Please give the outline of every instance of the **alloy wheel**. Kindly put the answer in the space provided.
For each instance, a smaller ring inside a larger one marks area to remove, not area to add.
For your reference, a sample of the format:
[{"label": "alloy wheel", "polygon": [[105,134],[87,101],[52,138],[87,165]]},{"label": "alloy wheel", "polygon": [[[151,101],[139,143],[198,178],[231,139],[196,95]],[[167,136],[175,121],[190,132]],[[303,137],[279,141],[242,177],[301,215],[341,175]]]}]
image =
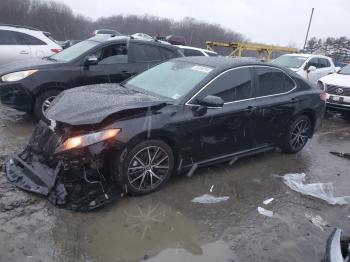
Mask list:
[{"label": "alloy wheel", "polygon": [[138,191],[145,191],[152,190],[158,187],[166,178],[170,168],[169,157],[165,150],[158,146],[149,146],[144,148],[139,151],[132,157],[128,167],[127,174],[129,182],[132,187]]},{"label": "alloy wheel", "polygon": [[42,104],[42,112],[45,117],[46,113],[47,110],[50,106],[53,101],[56,97],[57,96],[50,96],[52,97],[48,97],[47,100],[46,98]]},{"label": "alloy wheel", "polygon": [[311,124],[309,123],[311,122],[306,119],[301,119],[301,120],[297,122],[291,132],[290,140],[290,144],[291,146],[294,150],[298,150],[304,147],[308,140],[308,136],[309,138]]}]

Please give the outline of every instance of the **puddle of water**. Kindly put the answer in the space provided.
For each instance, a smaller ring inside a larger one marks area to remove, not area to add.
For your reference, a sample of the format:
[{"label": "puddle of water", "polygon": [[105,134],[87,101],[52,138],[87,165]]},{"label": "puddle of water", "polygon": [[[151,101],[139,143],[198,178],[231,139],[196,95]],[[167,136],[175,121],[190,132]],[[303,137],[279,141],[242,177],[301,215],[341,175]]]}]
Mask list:
[{"label": "puddle of water", "polygon": [[147,261],[156,262],[166,261],[170,262],[183,261],[199,262],[230,261],[236,261],[237,258],[234,253],[230,248],[225,241],[221,240],[201,246],[199,250],[195,253],[194,253],[182,248],[170,248],[165,250],[161,252],[153,258],[152,258]]}]

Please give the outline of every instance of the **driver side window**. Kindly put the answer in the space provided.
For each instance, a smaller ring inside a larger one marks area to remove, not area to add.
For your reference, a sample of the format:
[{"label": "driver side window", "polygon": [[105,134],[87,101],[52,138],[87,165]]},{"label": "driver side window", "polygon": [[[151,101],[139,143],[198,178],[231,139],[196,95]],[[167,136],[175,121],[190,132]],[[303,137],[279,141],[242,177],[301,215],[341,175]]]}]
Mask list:
[{"label": "driver side window", "polygon": [[127,47],[125,43],[120,43],[122,44],[116,44],[110,45],[99,50],[94,54],[98,59],[98,64],[101,65],[107,65],[116,64],[127,63],[128,61],[128,52]]},{"label": "driver side window", "polygon": [[312,60],[311,58],[307,64],[307,68],[311,67],[309,66],[313,66],[317,69],[320,68],[318,58],[312,58]]},{"label": "driver side window", "polygon": [[198,95],[197,100],[200,100],[209,95],[217,96],[222,98],[225,103],[237,101],[252,98],[252,81],[250,68],[246,67],[247,68],[241,68],[230,70],[224,73],[217,78],[213,81]]}]

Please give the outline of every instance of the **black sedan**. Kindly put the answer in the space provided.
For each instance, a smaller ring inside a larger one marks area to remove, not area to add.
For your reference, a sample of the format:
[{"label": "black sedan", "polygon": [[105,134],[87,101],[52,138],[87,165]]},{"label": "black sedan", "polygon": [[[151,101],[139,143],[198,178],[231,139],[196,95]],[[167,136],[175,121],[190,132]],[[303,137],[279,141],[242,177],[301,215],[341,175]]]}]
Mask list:
[{"label": "black sedan", "polygon": [[71,47],[66,49],[59,53],[47,58],[28,61],[22,61],[0,66],[0,100],[5,105],[23,111],[34,114],[38,119],[46,120],[45,113],[50,104],[57,95],[64,90],[79,86],[92,84],[105,83],[119,83],[128,78],[168,59],[183,56],[177,47],[167,44],[163,44],[158,41],[152,40],[137,40],[132,37],[120,36],[99,35],[76,44]]},{"label": "black sedan", "polygon": [[118,195],[132,194],[136,195],[149,193],[158,189],[166,183],[172,174],[185,171],[192,175],[196,168],[220,162],[229,161],[278,148],[287,153],[295,153],[302,149],[318,127],[325,110],[325,94],[290,70],[267,64],[247,61],[243,59],[193,57],[170,60],[148,70],[121,84],[109,84],[81,87],[65,91],[54,101],[47,114],[51,121],[50,127],[41,122],[36,129],[25,150],[21,154],[11,156],[6,164],[7,178],[21,188],[49,196],[50,200],[57,204],[80,210],[92,209],[109,201]]}]

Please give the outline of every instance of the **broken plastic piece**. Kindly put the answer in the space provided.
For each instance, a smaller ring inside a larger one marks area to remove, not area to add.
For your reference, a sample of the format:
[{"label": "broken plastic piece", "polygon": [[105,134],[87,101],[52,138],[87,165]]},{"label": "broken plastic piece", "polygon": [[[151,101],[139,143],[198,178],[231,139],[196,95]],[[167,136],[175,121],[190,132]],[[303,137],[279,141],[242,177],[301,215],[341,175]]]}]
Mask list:
[{"label": "broken plastic piece", "polygon": [[271,198],[269,199],[268,199],[264,201],[263,202],[264,205],[267,205],[271,203],[274,199],[275,198]]},{"label": "broken plastic piece", "polygon": [[257,209],[260,214],[270,217],[273,217],[274,214],[273,211],[267,210],[261,207],[258,207]]},{"label": "broken plastic piece", "polygon": [[330,153],[339,157],[341,157],[345,158],[350,159],[350,153],[336,152],[330,152]]},{"label": "broken plastic piece", "polygon": [[214,185],[212,185],[210,189],[210,192],[212,192],[214,187]]},{"label": "broken plastic piece", "polygon": [[329,226],[328,222],[327,222],[320,216],[319,215],[313,216],[309,214],[305,214],[305,217],[312,223],[316,226],[322,230],[320,231],[324,231],[324,227]]},{"label": "broken plastic piece", "polygon": [[213,196],[208,194],[204,194],[204,195],[197,197],[196,197],[190,201],[194,203],[209,204],[217,203],[221,202],[226,201],[230,198],[228,196],[218,197]]},{"label": "broken plastic piece", "polygon": [[313,197],[321,199],[333,205],[350,205],[350,196],[336,197],[334,195],[334,190],[333,183],[320,183],[304,184],[306,175],[303,173],[299,173],[301,174],[295,173],[297,174],[286,174],[283,178],[283,182],[289,187],[293,190],[305,195],[313,196]]}]

